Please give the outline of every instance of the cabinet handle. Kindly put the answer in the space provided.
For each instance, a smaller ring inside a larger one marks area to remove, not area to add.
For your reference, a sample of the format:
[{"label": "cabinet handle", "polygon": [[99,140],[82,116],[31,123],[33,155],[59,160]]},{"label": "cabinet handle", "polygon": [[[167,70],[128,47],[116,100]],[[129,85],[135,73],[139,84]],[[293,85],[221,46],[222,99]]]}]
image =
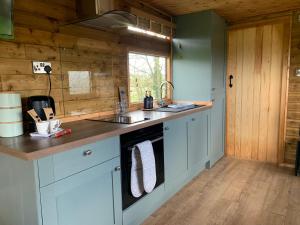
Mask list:
[{"label": "cabinet handle", "polygon": [[83,153],[84,156],[88,156],[92,155],[92,151],[90,150],[88,150]]},{"label": "cabinet handle", "polygon": [[120,171],[122,169],[120,168],[122,167],[119,166],[115,167],[114,171],[115,170],[116,171]]},{"label": "cabinet handle", "polygon": [[217,88],[212,88],[211,91],[215,91],[216,89]]},{"label": "cabinet handle", "polygon": [[165,129],[167,132],[170,128],[169,127],[165,127]]},{"label": "cabinet handle", "polygon": [[229,87],[232,88],[233,86],[232,82],[233,78],[233,75],[230,75],[229,78]]},{"label": "cabinet handle", "polygon": [[190,120],[194,121],[197,119],[193,118]]}]

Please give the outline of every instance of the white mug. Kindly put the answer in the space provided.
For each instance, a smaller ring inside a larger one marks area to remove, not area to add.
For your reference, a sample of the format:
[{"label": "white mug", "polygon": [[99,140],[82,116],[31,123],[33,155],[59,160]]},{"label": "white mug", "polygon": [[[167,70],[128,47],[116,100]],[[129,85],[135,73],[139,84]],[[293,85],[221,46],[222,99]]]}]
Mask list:
[{"label": "white mug", "polygon": [[50,125],[49,121],[40,121],[42,122],[37,122],[36,124],[37,132],[40,134],[44,135],[49,134],[49,131]]},{"label": "white mug", "polygon": [[58,119],[51,119],[53,120],[49,120],[50,126],[50,132],[53,133],[57,131],[58,131],[58,129],[61,125],[61,121]]}]

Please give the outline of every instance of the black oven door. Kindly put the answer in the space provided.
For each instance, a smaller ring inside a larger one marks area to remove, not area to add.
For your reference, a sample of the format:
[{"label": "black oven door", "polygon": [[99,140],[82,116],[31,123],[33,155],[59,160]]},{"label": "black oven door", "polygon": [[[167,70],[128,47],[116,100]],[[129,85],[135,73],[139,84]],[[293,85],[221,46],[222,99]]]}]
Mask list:
[{"label": "black oven door", "polygon": [[122,206],[123,210],[124,210],[142,198],[148,193],[144,192],[142,196],[138,198],[133,197],[131,190],[131,167],[132,163],[131,156],[131,149],[138,143],[148,140],[152,141],[153,148],[154,152],[156,167],[156,174],[157,180],[155,188],[164,183],[164,147],[162,126],[157,127],[153,127],[156,129],[150,129],[151,133],[149,130],[151,127],[136,131],[129,133],[130,134],[121,135],[121,157],[122,191]]}]

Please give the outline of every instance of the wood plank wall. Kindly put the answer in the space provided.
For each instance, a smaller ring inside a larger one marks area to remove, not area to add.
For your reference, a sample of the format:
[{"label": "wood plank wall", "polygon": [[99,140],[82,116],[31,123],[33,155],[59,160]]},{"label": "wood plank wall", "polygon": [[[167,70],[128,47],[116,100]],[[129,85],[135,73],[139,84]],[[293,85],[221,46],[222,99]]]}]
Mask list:
[{"label": "wood plank wall", "polygon": [[289,87],[287,117],[285,147],[286,145],[285,152],[285,162],[294,164],[295,159],[296,147],[296,143],[299,138],[300,118],[300,77],[295,77],[295,72],[296,68],[300,68],[300,23],[298,17],[300,15],[300,11],[294,13],[293,18],[291,40],[291,45],[290,66],[290,70]]},{"label": "wood plank wall", "polygon": [[[142,42],[143,38],[134,37],[135,42],[128,43],[122,41],[122,37],[116,34],[75,26],[66,26],[62,27],[57,25],[76,18],[75,0],[15,0],[14,11],[15,33],[15,39],[12,41],[0,41],[0,91],[16,91],[21,93],[25,103],[27,96],[38,95],[47,95],[48,91],[48,85],[47,76],[43,75],[34,75],[32,72],[32,60],[41,61],[50,61],[53,67],[52,80],[52,95],[55,100],[58,117],[65,117],[82,113],[90,113],[112,111],[115,107],[116,102],[118,98],[118,86],[123,86],[127,87],[127,49],[129,45],[131,46]],[[68,80],[68,71],[90,71],[92,75],[90,93],[75,95],[70,93]],[[166,42],[155,45],[152,40],[150,45],[144,45],[144,50],[154,50],[165,52],[170,48]]]}]

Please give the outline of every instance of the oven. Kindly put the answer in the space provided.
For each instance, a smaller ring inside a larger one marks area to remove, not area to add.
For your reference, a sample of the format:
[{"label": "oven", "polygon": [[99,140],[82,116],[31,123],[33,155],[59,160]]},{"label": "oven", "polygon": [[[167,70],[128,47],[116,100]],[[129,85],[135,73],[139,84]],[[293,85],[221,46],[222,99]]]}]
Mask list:
[{"label": "oven", "polygon": [[138,198],[133,197],[131,190],[131,164],[132,166],[131,154],[132,148],[137,144],[144,141],[149,140],[152,142],[154,152],[156,167],[156,175],[157,179],[156,183],[155,188],[164,183],[165,176],[164,171],[164,153],[163,130],[163,123],[156,125],[137,130],[132,132],[121,135],[120,139],[121,143],[121,168],[122,190],[122,206],[123,210],[124,210],[142,198],[148,193],[144,192],[143,195]]}]

